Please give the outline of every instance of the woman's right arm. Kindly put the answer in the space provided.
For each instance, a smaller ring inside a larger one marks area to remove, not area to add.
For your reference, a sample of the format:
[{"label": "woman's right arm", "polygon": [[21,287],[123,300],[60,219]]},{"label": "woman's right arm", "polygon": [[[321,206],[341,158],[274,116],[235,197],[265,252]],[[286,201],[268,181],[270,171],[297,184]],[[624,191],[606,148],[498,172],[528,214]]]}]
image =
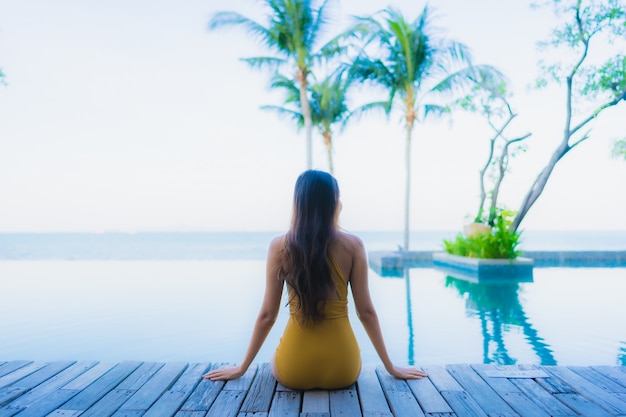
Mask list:
[{"label": "woman's right arm", "polygon": [[357,314],[385,368],[390,374],[398,378],[405,379],[417,379],[428,376],[426,373],[415,368],[404,368],[395,366],[389,357],[384,341],[378,317],[370,295],[368,279],[368,271],[367,258],[364,247],[360,239],[353,237],[354,241],[353,246],[353,262],[350,277],[350,281]]}]

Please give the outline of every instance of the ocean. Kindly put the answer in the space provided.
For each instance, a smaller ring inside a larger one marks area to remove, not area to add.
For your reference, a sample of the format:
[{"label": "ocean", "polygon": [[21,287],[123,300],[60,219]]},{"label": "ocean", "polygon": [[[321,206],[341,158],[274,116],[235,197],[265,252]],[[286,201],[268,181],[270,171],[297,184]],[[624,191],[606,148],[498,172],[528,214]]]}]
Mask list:
[{"label": "ocean", "polygon": [[[281,232],[144,232],[140,233],[0,233],[0,260],[261,260],[265,258],[267,248],[272,238]],[[524,231],[520,246],[521,250],[565,250],[626,250],[626,231]],[[401,245],[403,236],[401,231],[367,231],[354,233],[363,239],[367,251],[395,250]],[[451,231],[416,231],[411,233],[411,250],[442,250],[444,239],[452,239],[459,232]]]}]

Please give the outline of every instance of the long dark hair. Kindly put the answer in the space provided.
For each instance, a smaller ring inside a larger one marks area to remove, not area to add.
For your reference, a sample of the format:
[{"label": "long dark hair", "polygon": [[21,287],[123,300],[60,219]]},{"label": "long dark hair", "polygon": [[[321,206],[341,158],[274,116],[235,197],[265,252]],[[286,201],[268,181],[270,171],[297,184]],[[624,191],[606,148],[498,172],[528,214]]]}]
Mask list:
[{"label": "long dark hair", "polygon": [[292,222],[286,237],[284,258],[279,272],[293,291],[290,301],[297,300],[297,309],[305,321],[318,322],[324,318],[324,304],[330,291],[334,289],[330,266],[329,249],[336,236],[336,218],[339,201],[339,191],[336,179],[325,171],[308,170],[301,174],[295,183]]}]

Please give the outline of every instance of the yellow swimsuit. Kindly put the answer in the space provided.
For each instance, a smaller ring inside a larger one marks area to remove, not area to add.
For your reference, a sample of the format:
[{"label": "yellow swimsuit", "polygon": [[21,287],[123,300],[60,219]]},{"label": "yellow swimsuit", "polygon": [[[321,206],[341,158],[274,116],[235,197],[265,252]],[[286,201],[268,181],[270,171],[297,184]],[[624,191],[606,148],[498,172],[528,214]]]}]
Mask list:
[{"label": "yellow swimsuit", "polygon": [[[290,388],[303,390],[316,388],[325,389],[337,389],[346,387],[354,383],[358,377],[361,367],[360,351],[348,318],[348,289],[342,271],[331,257],[333,277],[339,300],[328,300],[325,305],[325,317],[321,322],[313,324],[301,322],[301,315],[295,312],[298,302],[294,299],[290,304],[290,317],[276,351],[275,360],[276,369],[283,384]],[[289,288],[289,297],[293,292]]]}]

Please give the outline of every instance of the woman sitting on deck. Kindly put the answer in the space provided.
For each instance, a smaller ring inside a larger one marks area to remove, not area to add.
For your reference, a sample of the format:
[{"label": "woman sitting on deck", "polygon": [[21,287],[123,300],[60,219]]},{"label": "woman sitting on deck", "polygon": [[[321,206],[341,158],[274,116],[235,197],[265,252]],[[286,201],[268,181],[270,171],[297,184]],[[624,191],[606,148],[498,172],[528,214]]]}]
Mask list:
[{"label": "woman sitting on deck", "polygon": [[242,376],[251,364],[271,329],[278,314],[284,283],[288,286],[290,317],[271,363],[272,372],[277,381],[287,387],[295,389],[337,389],[349,386],[357,380],[361,367],[360,351],[348,318],[348,282],[351,287],[357,314],[386,369],[391,375],[403,379],[419,379],[427,374],[414,368],[403,368],[394,366],[387,353],[377,315],[370,296],[368,285],[368,268],[364,246],[359,238],[339,230],[337,224],[341,206],[337,182],[331,175],[321,171],[309,170],[300,175],[295,186],[292,223],[288,234],[273,239],[268,251],[265,295],[245,357],[239,366],[210,371],[203,377],[213,380],[230,380]]}]

